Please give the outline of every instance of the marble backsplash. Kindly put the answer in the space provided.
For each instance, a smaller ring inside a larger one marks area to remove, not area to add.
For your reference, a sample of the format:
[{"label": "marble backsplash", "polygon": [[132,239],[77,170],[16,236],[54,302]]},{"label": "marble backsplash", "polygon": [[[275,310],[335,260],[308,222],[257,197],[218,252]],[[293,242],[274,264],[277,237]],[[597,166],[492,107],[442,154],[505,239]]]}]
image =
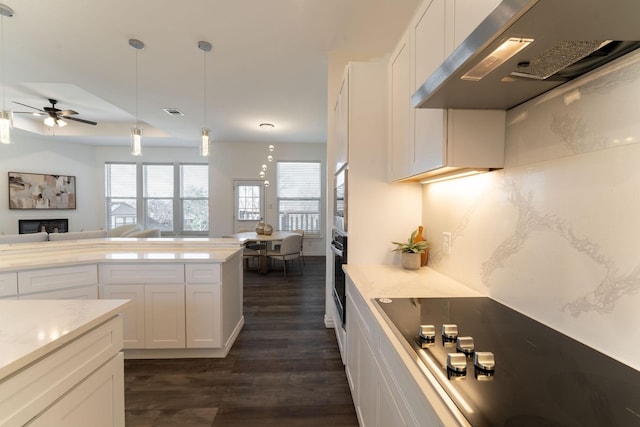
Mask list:
[{"label": "marble backsplash", "polygon": [[[632,53],[603,68],[508,111],[505,169],[477,176],[423,186],[423,220],[426,236],[432,243],[429,262],[431,267],[496,299],[636,369],[640,369],[640,268],[640,119],[638,111],[640,97],[640,53]],[[442,232],[452,233],[452,248],[448,255],[442,248]]]}]

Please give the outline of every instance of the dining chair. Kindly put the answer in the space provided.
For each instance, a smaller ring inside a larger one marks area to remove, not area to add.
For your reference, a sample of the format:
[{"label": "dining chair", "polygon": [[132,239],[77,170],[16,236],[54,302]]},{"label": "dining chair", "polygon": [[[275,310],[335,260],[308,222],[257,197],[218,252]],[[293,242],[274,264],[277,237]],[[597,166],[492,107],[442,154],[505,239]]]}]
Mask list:
[{"label": "dining chair", "polygon": [[305,261],[303,252],[304,242],[304,234],[305,234],[304,230],[300,229],[293,230],[294,233],[297,233],[301,235],[302,237],[300,245],[300,256],[302,260],[302,264],[305,265]]},{"label": "dining chair", "polygon": [[[287,262],[297,258],[300,262],[300,251],[302,239],[302,235],[298,234],[292,234],[292,235],[285,237],[282,241],[278,250],[268,250],[267,253],[269,260],[279,260],[283,261],[284,267],[284,275],[286,278],[287,272]],[[302,266],[299,267],[302,274]]]},{"label": "dining chair", "polygon": [[[251,248],[246,245],[245,245],[243,249],[243,258],[246,271],[252,269],[249,264],[254,264],[254,262],[250,262],[258,260],[259,263],[260,251],[261,250]],[[258,267],[254,268],[258,270]]]}]

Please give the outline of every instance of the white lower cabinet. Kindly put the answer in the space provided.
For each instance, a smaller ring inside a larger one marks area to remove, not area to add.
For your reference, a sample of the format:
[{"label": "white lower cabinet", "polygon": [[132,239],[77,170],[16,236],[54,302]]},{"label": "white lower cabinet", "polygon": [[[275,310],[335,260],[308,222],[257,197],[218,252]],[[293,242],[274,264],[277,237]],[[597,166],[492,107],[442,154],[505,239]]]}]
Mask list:
[{"label": "white lower cabinet", "polygon": [[186,324],[186,348],[214,348],[222,346],[221,291],[219,284],[207,284],[193,285],[187,284],[185,288]]},{"label": "white lower cabinet", "polygon": [[123,340],[125,349],[142,349],[145,345],[145,298],[144,285],[134,284],[132,285],[114,285],[100,286],[100,299],[121,299],[130,300],[131,302],[122,313],[124,328]]},{"label": "white lower cabinet", "polygon": [[[242,316],[241,277],[238,273],[242,266],[230,261],[222,264],[201,263],[165,265],[157,270],[147,265],[127,264],[106,264],[100,266],[100,299],[127,299],[133,301],[123,314],[124,324],[124,349],[218,349],[228,346],[231,336],[237,333],[238,323]],[[223,297],[226,302],[223,308]]]},{"label": "white lower cabinet", "polygon": [[145,302],[144,306],[145,318],[145,348],[185,348],[185,286],[182,284],[164,284],[162,285],[145,285]]},{"label": "white lower cabinet", "polygon": [[53,350],[43,354],[25,367],[0,381],[0,426],[57,426],[74,427],[97,426],[124,427],[124,368],[122,348],[122,318],[115,316],[93,328],[69,342]]},{"label": "white lower cabinet", "polygon": [[355,407],[359,422],[362,427],[399,427],[408,425],[405,421],[402,411],[396,400],[396,396],[385,379],[385,375],[377,359],[378,332],[374,326],[372,319],[365,319],[366,314],[363,314],[356,301],[358,297],[348,290],[347,297],[346,354],[346,371],[354,402]]},{"label": "white lower cabinet", "polygon": [[25,425],[35,427],[41,426],[46,427],[54,426],[77,427],[86,427],[89,419],[92,427],[105,427],[124,426],[124,397],[122,392],[124,388],[124,371],[123,354],[120,353],[93,373],[30,423]]}]

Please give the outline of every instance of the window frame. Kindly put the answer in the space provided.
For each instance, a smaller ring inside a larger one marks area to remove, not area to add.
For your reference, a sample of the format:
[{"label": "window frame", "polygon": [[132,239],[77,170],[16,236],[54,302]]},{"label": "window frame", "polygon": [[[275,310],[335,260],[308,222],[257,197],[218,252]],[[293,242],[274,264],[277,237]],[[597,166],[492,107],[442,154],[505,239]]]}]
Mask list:
[{"label": "window frame", "polygon": [[[284,161],[276,161],[276,205],[277,211],[276,211],[278,227],[279,231],[294,231],[292,230],[282,229],[280,220],[281,212],[281,201],[317,201],[318,210],[317,211],[317,229],[312,230],[304,228],[299,228],[305,231],[305,236],[320,236],[322,232],[323,216],[323,206],[322,202],[323,198],[322,166],[323,166],[322,162],[318,160],[288,160]],[[318,165],[318,189],[319,193],[317,197],[282,197],[279,193],[281,176],[280,175],[280,164],[301,164],[304,163]]]},{"label": "window frame", "polygon": [[[105,221],[107,230],[114,228],[112,225],[112,216],[110,210],[111,200],[126,199],[122,197],[111,197],[109,189],[110,184],[106,169],[108,165],[136,165],[136,196],[135,200],[136,210],[136,222],[145,228],[150,228],[147,219],[146,213],[149,200],[170,200],[172,208],[172,219],[173,225],[171,231],[167,231],[161,230],[161,236],[183,236],[208,237],[210,230],[210,206],[209,202],[210,184],[209,163],[185,162],[124,162],[110,161],[105,163]],[[172,166],[173,197],[149,197],[145,196],[145,187],[144,185],[145,175],[144,166],[163,165]],[[181,167],[190,165],[205,166],[207,169],[207,197],[182,197],[181,184]],[[184,230],[184,215],[183,213],[184,200],[202,200],[207,199],[207,230],[202,231]]]}]

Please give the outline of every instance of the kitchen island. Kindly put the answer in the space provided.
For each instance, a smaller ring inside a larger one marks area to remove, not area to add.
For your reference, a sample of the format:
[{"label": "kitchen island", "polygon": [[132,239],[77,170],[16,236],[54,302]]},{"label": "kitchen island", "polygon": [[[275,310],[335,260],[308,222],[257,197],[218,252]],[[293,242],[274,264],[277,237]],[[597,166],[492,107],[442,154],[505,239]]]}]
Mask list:
[{"label": "kitchen island", "polygon": [[242,305],[242,288],[243,278],[241,245],[236,239],[192,238],[163,238],[155,239],[106,238],[100,239],[12,244],[0,245],[0,299],[128,299],[132,303],[123,311],[125,358],[225,357],[244,324]]},{"label": "kitchen island", "polygon": [[89,419],[94,426],[124,426],[124,379],[122,347],[122,319],[120,314],[130,302],[119,300],[76,300],[56,301],[50,300],[30,301],[0,300],[0,426],[43,425],[84,426]]}]

